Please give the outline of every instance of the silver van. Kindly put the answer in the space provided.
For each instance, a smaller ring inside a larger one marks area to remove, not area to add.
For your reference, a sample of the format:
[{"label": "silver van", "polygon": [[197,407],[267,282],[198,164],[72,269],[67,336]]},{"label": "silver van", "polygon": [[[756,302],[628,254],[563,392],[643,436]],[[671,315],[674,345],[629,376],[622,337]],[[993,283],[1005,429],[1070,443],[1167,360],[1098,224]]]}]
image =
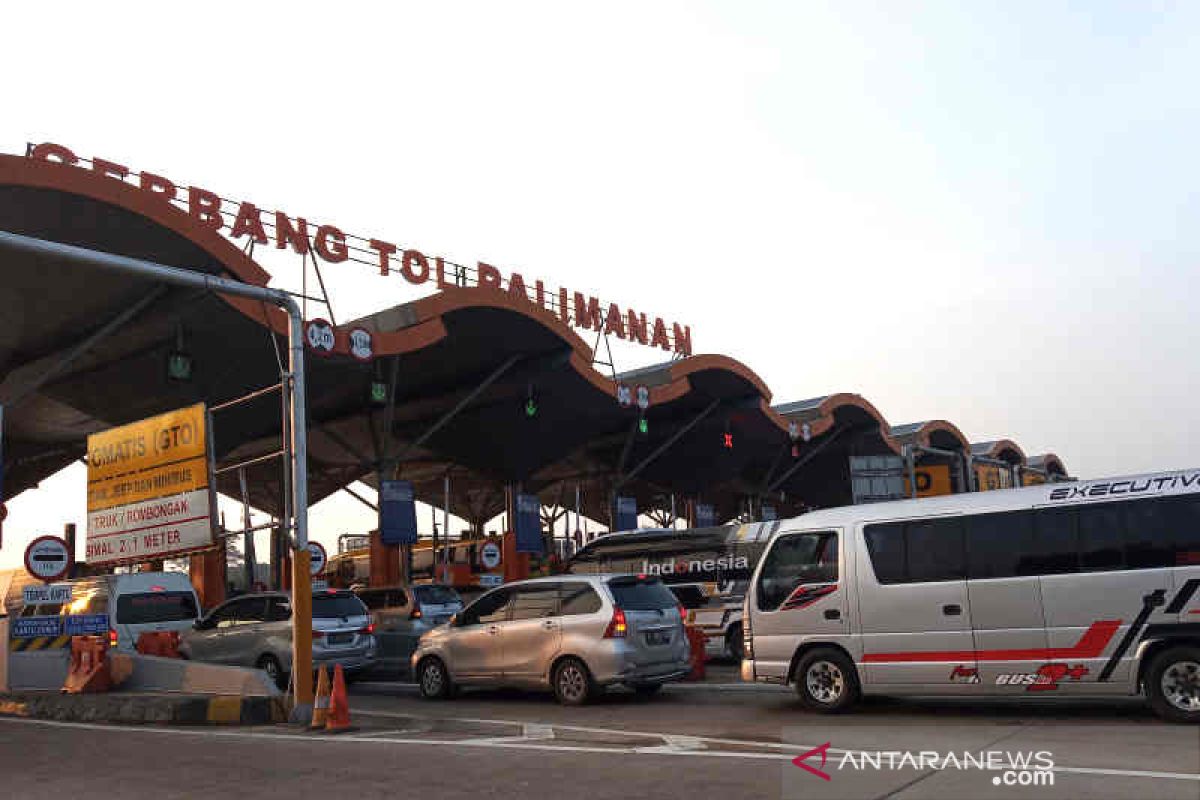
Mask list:
[{"label": "silver van", "polygon": [[820,711],[844,711],[864,693],[1028,697],[1144,694],[1156,713],[1171,720],[1200,721],[1200,469],[831,509],[783,522],[755,572],[746,602],[746,656],[742,663],[742,680],[794,685],[804,705]]},{"label": "silver van", "polygon": [[366,606],[379,633],[400,633],[418,636],[430,629],[447,622],[463,608],[463,602],[457,592],[450,586],[439,584],[416,584],[406,587],[357,588],[353,590]]},{"label": "silver van", "polygon": [[5,602],[12,617],[51,616],[98,619],[102,626],[107,615],[106,633],[111,648],[121,652],[134,652],[140,634],[169,631],[183,632],[190,629],[199,615],[200,604],[187,574],[179,572],[141,572],[137,573],[107,575],[60,581],[73,587],[70,602],[22,607],[20,590],[25,581],[14,581]]},{"label": "silver van", "polygon": [[424,698],[448,698],[458,686],[508,685],[552,688],[561,704],[581,706],[608,686],[622,683],[640,694],[653,694],[666,682],[680,679],[689,672],[689,646],[683,624],[684,611],[658,577],[640,575],[588,575],[536,579],[512,583],[485,593],[447,624],[424,634],[410,662]]}]

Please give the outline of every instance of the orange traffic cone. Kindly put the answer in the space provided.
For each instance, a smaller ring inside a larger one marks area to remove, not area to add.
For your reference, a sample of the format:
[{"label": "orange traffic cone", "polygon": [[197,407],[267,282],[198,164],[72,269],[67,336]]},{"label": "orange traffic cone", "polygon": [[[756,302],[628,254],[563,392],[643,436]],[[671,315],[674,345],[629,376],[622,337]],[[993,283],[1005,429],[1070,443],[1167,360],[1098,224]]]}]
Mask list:
[{"label": "orange traffic cone", "polygon": [[326,725],[326,732],[342,732],[350,729],[349,708],[343,670],[341,664],[335,665],[332,691],[330,697],[328,715]]},{"label": "orange traffic cone", "polygon": [[327,668],[323,665],[319,669],[311,729],[323,729],[326,725],[330,699],[330,686]]}]

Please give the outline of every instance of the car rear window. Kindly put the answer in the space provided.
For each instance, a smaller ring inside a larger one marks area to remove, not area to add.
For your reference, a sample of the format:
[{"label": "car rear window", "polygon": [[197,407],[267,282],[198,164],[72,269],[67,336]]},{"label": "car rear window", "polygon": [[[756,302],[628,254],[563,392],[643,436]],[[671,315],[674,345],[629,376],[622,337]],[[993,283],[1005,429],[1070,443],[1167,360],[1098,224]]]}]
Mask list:
[{"label": "car rear window", "polygon": [[681,604],[687,609],[692,609],[701,608],[707,605],[707,598],[701,589],[696,586],[674,586],[669,589],[676,597]]},{"label": "car rear window", "polygon": [[412,587],[413,592],[420,604],[439,605],[444,604],[461,603],[460,597],[455,590],[449,587],[437,585],[424,585]]},{"label": "car rear window", "polygon": [[617,606],[622,609],[631,611],[671,609],[677,607],[678,601],[668,588],[657,578],[617,578],[609,581],[609,586]]},{"label": "car rear window", "polygon": [[373,610],[386,607],[388,598],[385,591],[362,591],[357,593],[357,595],[367,608]]},{"label": "car rear window", "polygon": [[352,594],[346,593],[342,594],[313,594],[313,618],[337,618],[367,615],[367,609],[359,598]]},{"label": "car rear window", "polygon": [[117,605],[117,622],[121,624],[132,625],[189,620],[198,616],[194,593],[185,591],[163,591],[119,595]]}]

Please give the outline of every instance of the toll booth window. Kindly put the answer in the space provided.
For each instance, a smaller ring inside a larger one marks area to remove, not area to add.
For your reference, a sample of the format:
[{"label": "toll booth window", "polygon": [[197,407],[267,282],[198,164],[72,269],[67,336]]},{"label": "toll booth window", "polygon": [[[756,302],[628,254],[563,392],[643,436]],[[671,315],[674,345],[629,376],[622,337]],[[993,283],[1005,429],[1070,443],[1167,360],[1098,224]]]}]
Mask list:
[{"label": "toll booth window", "polygon": [[152,592],[141,594],[127,594],[118,596],[117,623],[131,625],[190,620],[197,616],[197,609],[193,592]]},{"label": "toll booth window", "polygon": [[838,578],[837,533],[830,531],[788,535],[778,538],[768,553],[758,583],[758,608],[765,611],[778,609],[798,587],[807,584],[820,584],[836,582]]},{"label": "toll booth window", "polygon": [[559,593],[557,584],[548,584],[527,587],[517,591],[511,606],[511,620],[539,619],[558,615],[559,599]]},{"label": "toll booth window", "polygon": [[569,582],[563,584],[560,591],[561,601],[561,615],[583,615],[598,612],[602,606],[601,599],[588,583],[582,583]]}]

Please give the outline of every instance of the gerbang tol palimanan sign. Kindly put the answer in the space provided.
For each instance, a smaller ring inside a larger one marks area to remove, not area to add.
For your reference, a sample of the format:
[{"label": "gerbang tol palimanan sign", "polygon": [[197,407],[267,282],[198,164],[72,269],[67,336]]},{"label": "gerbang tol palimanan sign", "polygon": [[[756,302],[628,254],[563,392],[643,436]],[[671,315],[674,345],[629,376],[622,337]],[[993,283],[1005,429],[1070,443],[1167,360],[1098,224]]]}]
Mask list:
[{"label": "gerbang tol palimanan sign", "polygon": [[479,261],[473,271],[439,257],[430,258],[417,249],[403,249],[389,241],[347,234],[333,224],[311,224],[303,217],[293,217],[281,211],[262,211],[252,202],[228,200],[208,190],[194,186],[182,187],[164,176],[144,171],[138,173],[121,164],[96,157],[89,160],[78,156],[66,146],[46,142],[29,148],[28,158],[87,169],[88,162],[92,172],[136,187],[147,193],[186,212],[194,221],[234,240],[249,239],[260,246],[273,243],[278,250],[290,248],[297,254],[316,257],[333,264],[353,260],[374,265],[384,277],[398,271],[406,281],[418,286],[432,281],[440,291],[468,285],[495,288],[554,312],[562,322],[686,356],[692,354],[690,326],[664,322],[660,317],[649,318],[646,314],[564,288],[550,289],[541,278],[534,280],[531,287],[520,273],[512,272],[507,277],[491,264]]}]

